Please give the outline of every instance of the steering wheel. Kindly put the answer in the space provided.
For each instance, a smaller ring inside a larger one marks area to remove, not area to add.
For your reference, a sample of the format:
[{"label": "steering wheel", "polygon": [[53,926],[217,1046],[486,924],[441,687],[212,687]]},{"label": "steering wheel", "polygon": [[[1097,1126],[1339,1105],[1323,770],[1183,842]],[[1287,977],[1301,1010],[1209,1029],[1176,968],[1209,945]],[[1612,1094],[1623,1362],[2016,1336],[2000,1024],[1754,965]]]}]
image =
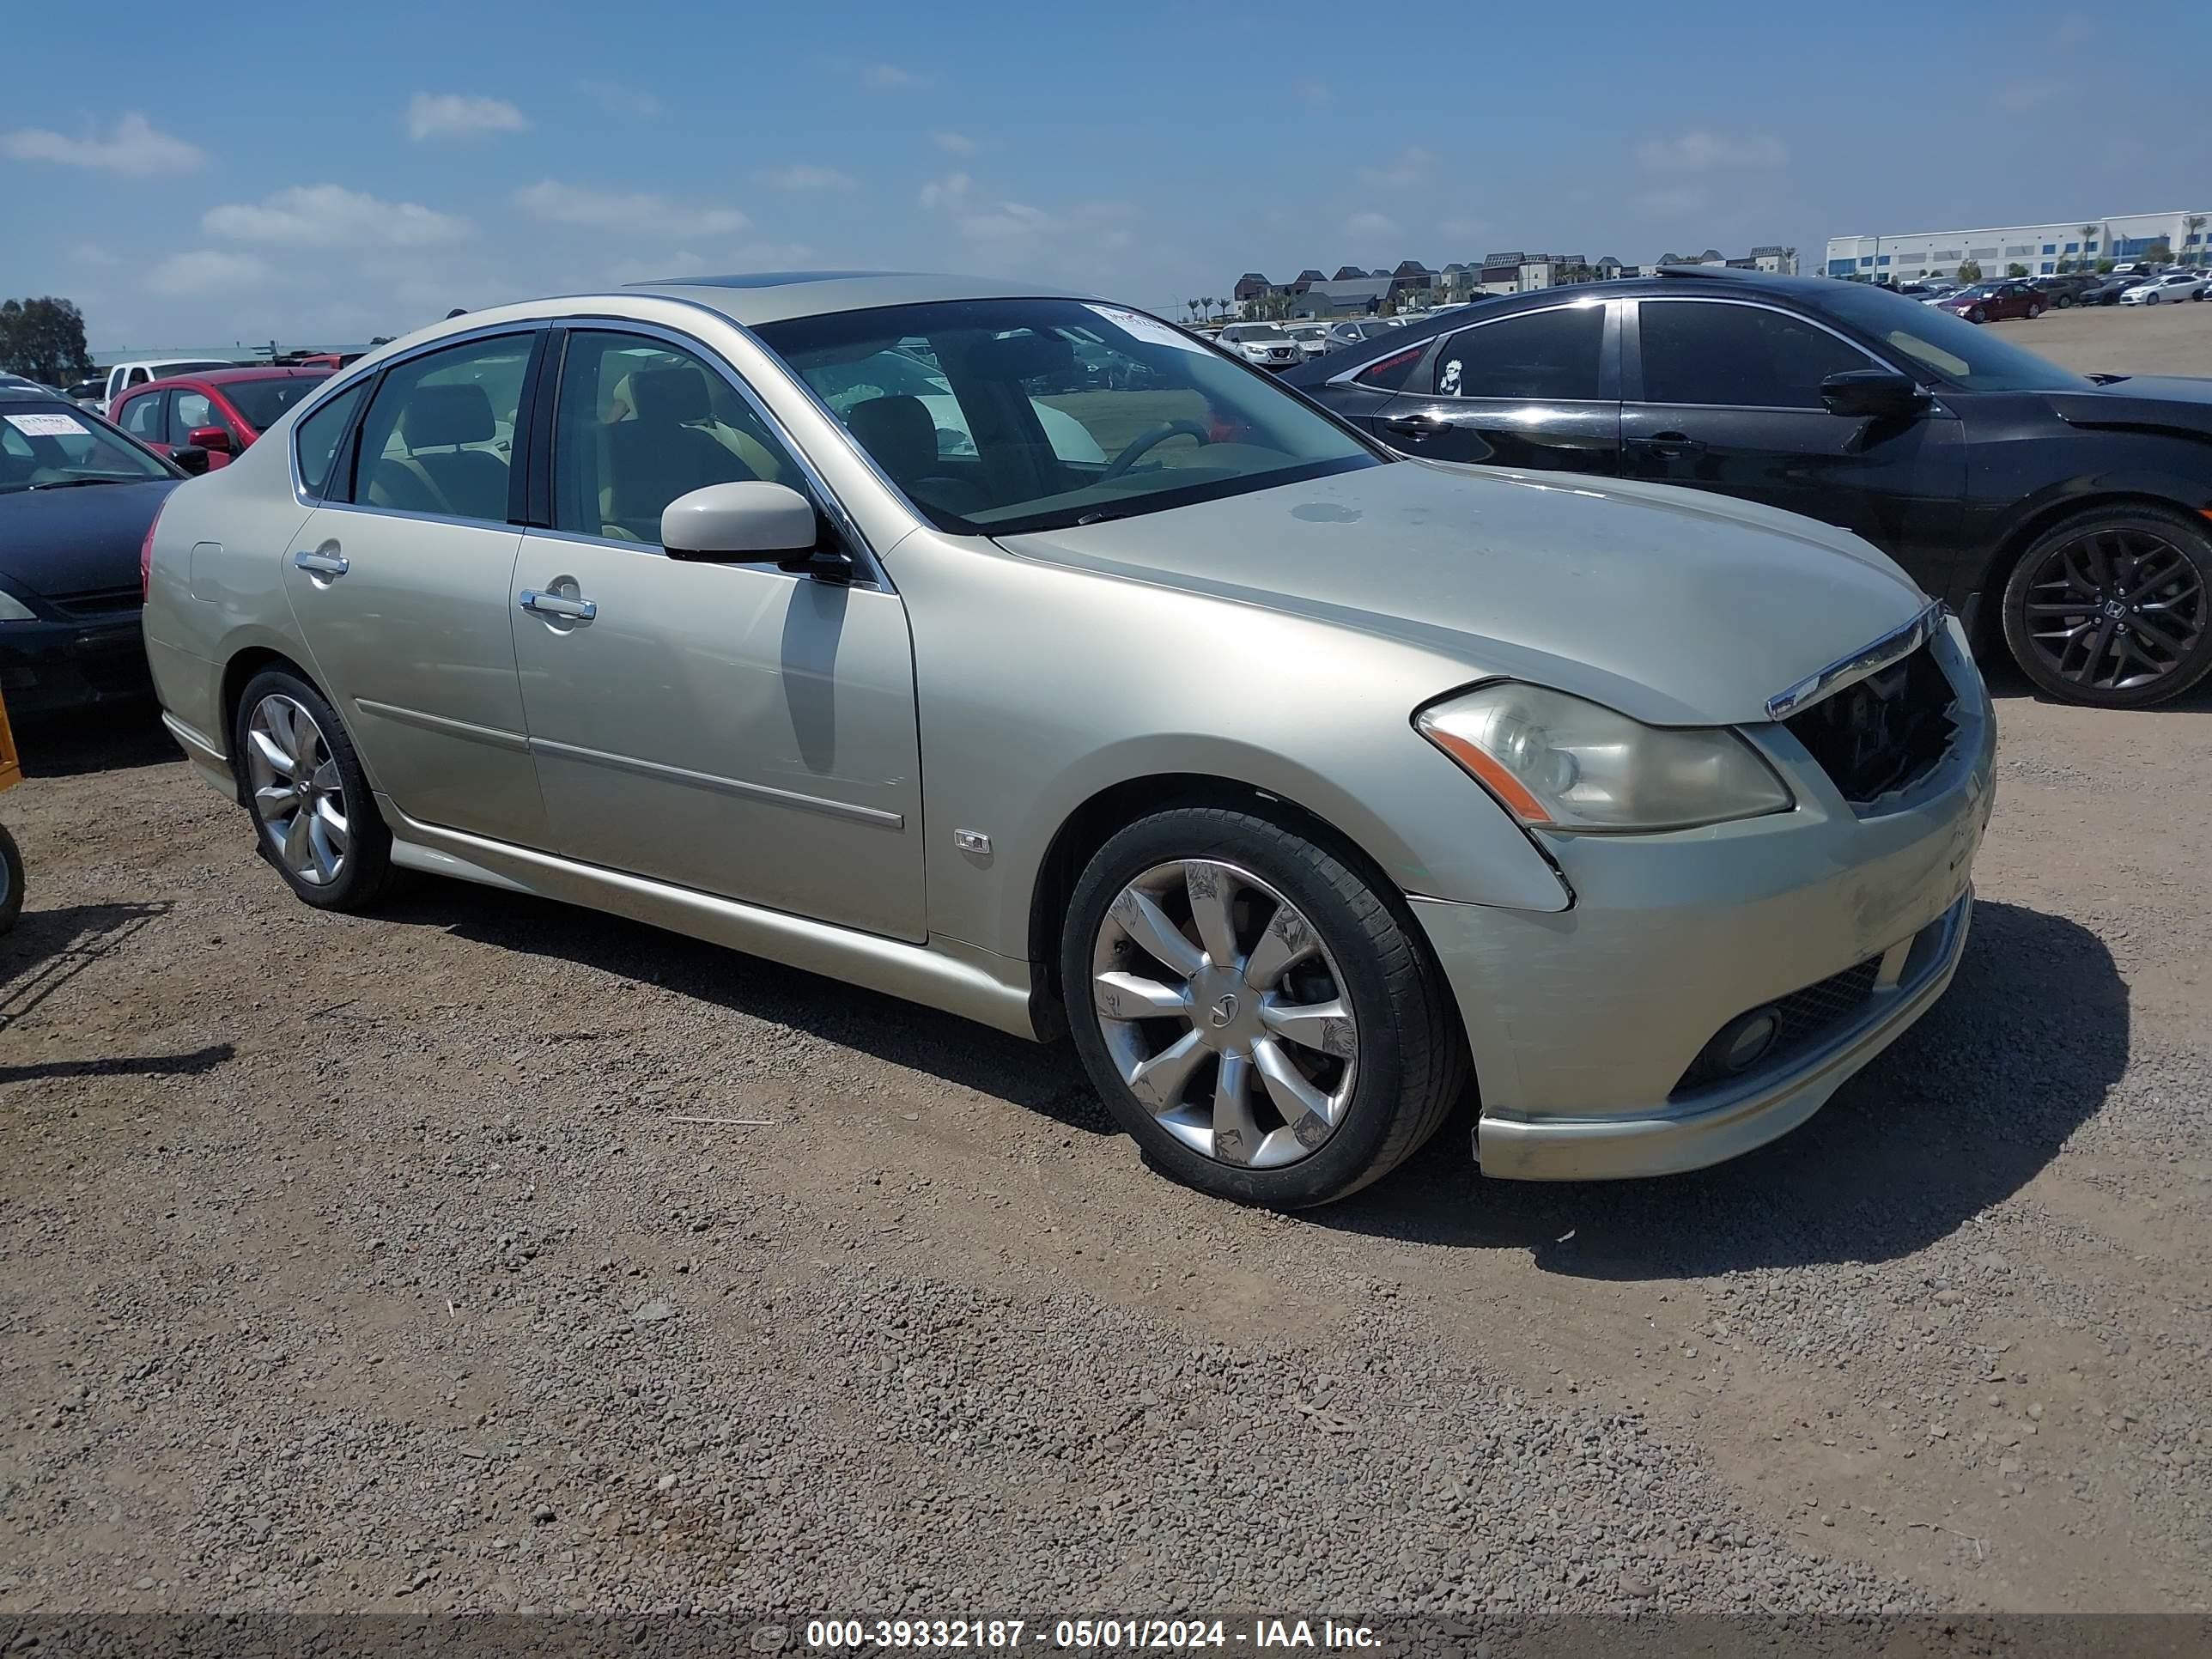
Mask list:
[{"label": "steering wheel", "polygon": [[1212,441],[1209,428],[1194,420],[1184,419],[1159,423],[1136,434],[1101,474],[1101,482],[1115,480],[1122,476],[1140,459],[1163,441],[1178,435],[1194,436],[1201,445]]}]

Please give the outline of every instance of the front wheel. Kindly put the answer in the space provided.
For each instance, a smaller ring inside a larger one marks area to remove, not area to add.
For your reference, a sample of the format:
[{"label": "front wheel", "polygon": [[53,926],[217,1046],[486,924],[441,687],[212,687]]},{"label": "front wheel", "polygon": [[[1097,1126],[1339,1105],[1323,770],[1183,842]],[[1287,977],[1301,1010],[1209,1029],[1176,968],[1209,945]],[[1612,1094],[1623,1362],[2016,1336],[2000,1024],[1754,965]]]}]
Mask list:
[{"label": "front wheel", "polygon": [[353,912],[370,906],[391,878],[391,835],[380,816],[364,769],[335,711],[316,689],[294,672],[270,669],[248,682],[237,708],[234,742],[261,852],[301,900],[318,908]]},{"label": "front wheel", "polygon": [[2212,669],[2212,537],[2180,513],[2146,506],[2092,510],[2055,526],[2027,548],[2005,586],[2002,610],[2008,647],[2026,673],[2042,690],[2062,701],[2106,708],[2141,708],[2179,696]]},{"label": "front wheel", "polygon": [[1982,307],[1977,307],[1970,309],[1967,314],[1968,321],[1977,325],[1984,324],[1987,319],[1987,313]]},{"label": "front wheel", "polygon": [[12,835],[3,825],[0,825],[0,882],[4,882],[4,890],[0,892],[0,935],[13,932],[23,907],[25,890],[25,871],[19,848]]},{"label": "front wheel", "polygon": [[2154,292],[2144,295],[2141,303],[2147,305],[2158,305],[2160,301],[2160,295]]},{"label": "front wheel", "polygon": [[1243,811],[1186,807],[1163,811],[1121,830],[1093,857],[1077,884],[1061,940],[1061,981],[1076,1045],[1093,1083],[1151,1165],[1185,1184],[1235,1201],[1291,1210],[1340,1199],[1395,1168],[1436,1132],[1466,1085],[1466,1050],[1448,992],[1401,908],[1328,850],[1274,823]]}]

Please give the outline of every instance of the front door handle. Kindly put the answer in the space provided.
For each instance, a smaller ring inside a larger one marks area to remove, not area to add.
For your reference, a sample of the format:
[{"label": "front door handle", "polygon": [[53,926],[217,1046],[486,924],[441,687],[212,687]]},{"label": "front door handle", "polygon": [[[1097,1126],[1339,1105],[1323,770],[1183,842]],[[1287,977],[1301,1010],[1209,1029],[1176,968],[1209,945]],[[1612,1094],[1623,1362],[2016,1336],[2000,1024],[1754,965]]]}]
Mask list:
[{"label": "front door handle", "polygon": [[558,594],[534,590],[524,590],[519,599],[520,608],[534,614],[580,622],[590,622],[596,617],[596,603],[587,599],[567,598]]},{"label": "front door handle", "polygon": [[1680,432],[1663,431],[1638,441],[1644,448],[1661,457],[1686,456],[1701,452],[1706,447],[1705,443]]},{"label": "front door handle", "polygon": [[295,551],[293,562],[298,569],[333,579],[345,574],[349,568],[349,560],[334,550],[316,550]]},{"label": "front door handle", "polygon": [[1385,430],[1396,434],[1412,437],[1422,437],[1433,435],[1445,429],[1450,424],[1444,418],[1433,415],[1419,414],[1386,418],[1379,422]]}]

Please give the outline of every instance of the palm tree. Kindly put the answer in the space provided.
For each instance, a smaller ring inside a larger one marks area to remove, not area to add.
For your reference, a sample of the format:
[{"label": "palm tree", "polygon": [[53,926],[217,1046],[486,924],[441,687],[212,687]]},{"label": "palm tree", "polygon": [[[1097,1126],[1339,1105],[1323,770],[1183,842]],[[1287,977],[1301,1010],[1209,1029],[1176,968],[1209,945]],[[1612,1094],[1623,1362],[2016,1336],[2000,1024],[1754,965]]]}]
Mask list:
[{"label": "palm tree", "polygon": [[2080,228],[2082,239],[2082,251],[2085,256],[2091,256],[2092,244],[2097,237],[2098,227],[2093,223],[2085,223]]},{"label": "palm tree", "polygon": [[1205,315],[1209,318],[1212,316],[1217,301],[1213,296],[1205,296],[1201,301]]},{"label": "palm tree", "polygon": [[1186,303],[1189,313],[1194,320],[1197,319],[1200,301],[1197,298],[1194,297],[1188,300]]},{"label": "palm tree", "polygon": [[2207,221],[2207,216],[2201,214],[2185,215],[2185,222],[2191,246],[2185,257],[2186,262],[2191,264],[2201,264],[2205,258],[2200,234]]}]

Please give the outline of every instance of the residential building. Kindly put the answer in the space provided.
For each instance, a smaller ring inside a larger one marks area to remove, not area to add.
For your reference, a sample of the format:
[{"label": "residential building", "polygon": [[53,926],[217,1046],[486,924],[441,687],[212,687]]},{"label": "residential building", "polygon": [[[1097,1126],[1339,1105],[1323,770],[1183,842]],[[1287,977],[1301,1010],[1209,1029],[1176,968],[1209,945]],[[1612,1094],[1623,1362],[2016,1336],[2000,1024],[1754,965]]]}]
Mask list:
[{"label": "residential building", "polygon": [[1954,277],[1960,265],[1969,261],[1979,266],[1985,278],[2001,278],[2015,264],[2036,276],[2109,260],[2148,258],[2162,241],[2171,262],[2191,264],[2212,264],[2212,210],[2104,216],[2043,224],[1844,236],[1829,239],[1824,270],[1828,276],[1871,281],[1910,282],[1929,276]]},{"label": "residential building", "polygon": [[1290,301],[1291,317],[1324,320],[1377,313],[1392,290],[1393,279],[1388,275],[1316,283]]}]

